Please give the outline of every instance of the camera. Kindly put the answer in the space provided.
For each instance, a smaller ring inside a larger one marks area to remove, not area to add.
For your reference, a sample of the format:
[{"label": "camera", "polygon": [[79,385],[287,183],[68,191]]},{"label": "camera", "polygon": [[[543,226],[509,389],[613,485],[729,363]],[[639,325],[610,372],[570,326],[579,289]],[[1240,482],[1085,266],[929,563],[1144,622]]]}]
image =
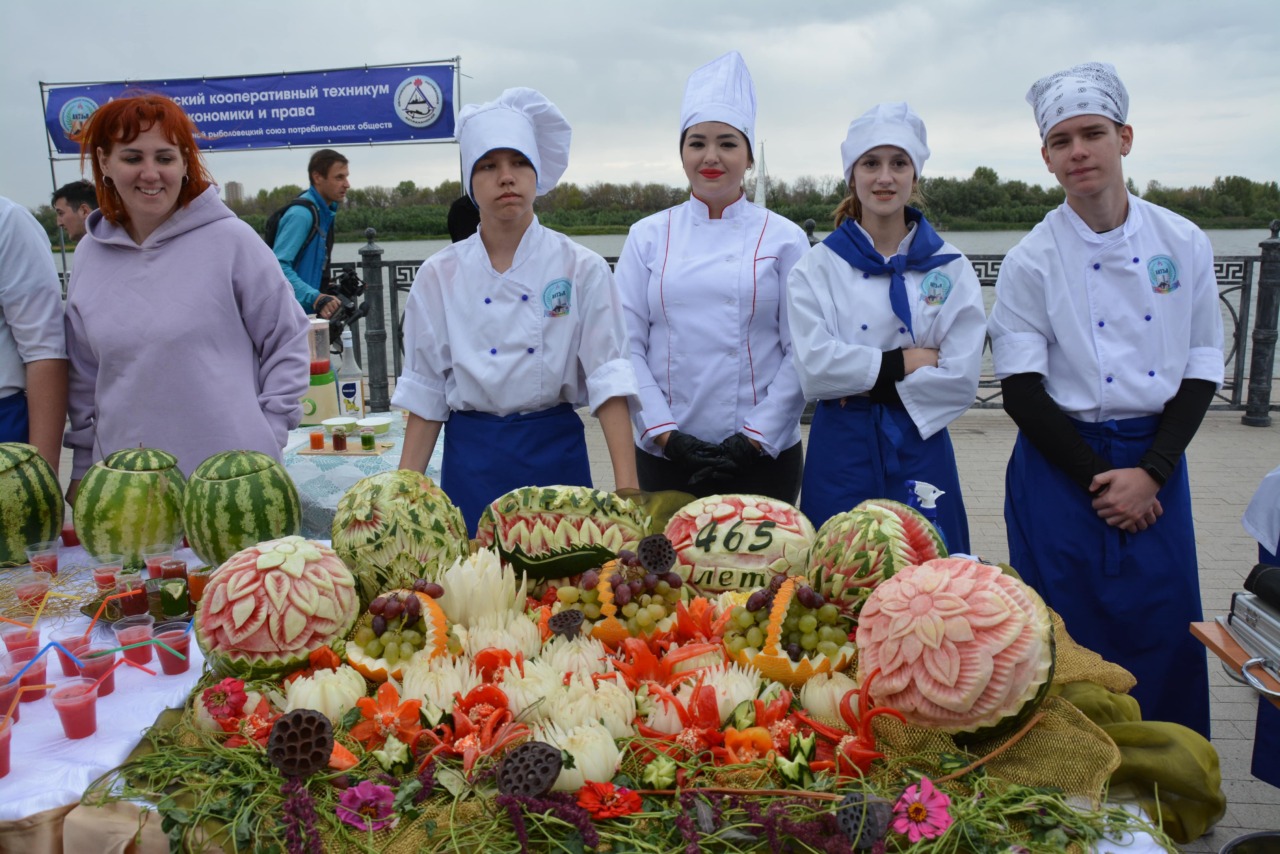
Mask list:
[{"label": "camera", "polygon": [[341,271],[336,280],[330,280],[321,287],[321,292],[334,297],[339,301],[339,306],[329,319],[331,348],[335,352],[341,352],[341,336],[343,328],[368,315],[369,307],[367,300],[359,301],[365,292],[365,285],[351,268],[346,268]]}]

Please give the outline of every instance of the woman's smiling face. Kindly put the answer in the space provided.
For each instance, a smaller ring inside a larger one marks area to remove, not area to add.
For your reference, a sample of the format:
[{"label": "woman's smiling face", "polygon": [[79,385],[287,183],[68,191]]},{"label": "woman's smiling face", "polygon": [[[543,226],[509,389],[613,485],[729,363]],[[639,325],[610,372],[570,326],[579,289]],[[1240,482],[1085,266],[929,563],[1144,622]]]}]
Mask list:
[{"label": "woman's smiling face", "polygon": [[160,129],[153,125],[142,132],[133,140],[116,144],[108,154],[99,147],[97,154],[102,174],[114,188],[127,214],[131,234],[140,242],[168,218],[176,208],[186,171],[186,163],[178,147],[166,137]]}]

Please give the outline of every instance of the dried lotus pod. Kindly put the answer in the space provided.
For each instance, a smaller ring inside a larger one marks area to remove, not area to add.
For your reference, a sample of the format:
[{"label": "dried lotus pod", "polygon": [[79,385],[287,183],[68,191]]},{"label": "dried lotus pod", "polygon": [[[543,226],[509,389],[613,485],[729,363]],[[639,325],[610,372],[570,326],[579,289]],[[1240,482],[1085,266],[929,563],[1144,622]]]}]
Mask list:
[{"label": "dried lotus pod", "polygon": [[869,798],[861,793],[854,792],[848,794],[841,800],[836,812],[837,823],[842,833],[855,850],[867,850],[872,848],[877,841],[883,839],[888,829],[891,816],[891,807],[887,801]]},{"label": "dried lotus pod", "polygon": [[647,572],[659,575],[669,572],[676,562],[676,553],[674,547],[665,534],[658,533],[644,537],[637,546],[636,552],[641,564]]},{"label": "dried lotus pod", "polygon": [[563,761],[561,750],[545,742],[529,741],[509,750],[502,759],[497,772],[497,785],[500,793],[527,797],[542,797],[550,791],[562,768]]},{"label": "dried lotus pod", "polygon": [[552,633],[570,640],[579,636],[584,619],[583,611],[576,609],[567,609],[556,614],[549,619],[548,626]]},{"label": "dried lotus pod", "polygon": [[298,709],[282,715],[273,726],[267,744],[268,760],[287,777],[307,778],[328,765],[334,744],[332,725],[324,714],[310,709]]}]

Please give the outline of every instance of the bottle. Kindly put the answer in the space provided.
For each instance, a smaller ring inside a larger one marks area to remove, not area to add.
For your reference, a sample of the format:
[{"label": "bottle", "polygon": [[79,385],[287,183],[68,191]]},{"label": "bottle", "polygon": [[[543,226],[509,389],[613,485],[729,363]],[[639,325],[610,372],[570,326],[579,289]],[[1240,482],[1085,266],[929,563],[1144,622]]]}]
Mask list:
[{"label": "bottle", "polygon": [[358,418],[364,417],[363,373],[360,366],[356,361],[353,346],[351,329],[344,329],[341,335],[343,350],[342,363],[337,374],[339,401],[342,415]]},{"label": "bottle", "polygon": [[945,547],[947,543],[946,535],[938,520],[936,499],[947,493],[926,482],[914,480],[907,480],[905,484],[908,490],[908,505],[922,514],[934,527]]}]

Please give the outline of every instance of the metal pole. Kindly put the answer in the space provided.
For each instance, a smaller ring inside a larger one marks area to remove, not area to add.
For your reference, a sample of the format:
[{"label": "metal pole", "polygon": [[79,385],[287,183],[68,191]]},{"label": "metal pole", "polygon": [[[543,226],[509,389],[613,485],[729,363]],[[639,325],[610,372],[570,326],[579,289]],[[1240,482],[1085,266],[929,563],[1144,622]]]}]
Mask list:
[{"label": "metal pole", "polygon": [[1277,320],[1280,313],[1280,218],[1270,222],[1270,237],[1260,242],[1261,258],[1258,280],[1257,313],[1254,327],[1246,412],[1242,419],[1244,425],[1262,427],[1270,426],[1271,420],[1269,413],[1272,380],[1277,339]]},{"label": "metal pole", "polygon": [[390,408],[385,342],[387,337],[384,324],[383,309],[383,289],[382,248],[375,243],[376,230],[368,227],[365,232],[367,243],[359,251],[369,310],[365,330],[367,369],[369,377],[369,411],[374,412],[387,412]]}]

